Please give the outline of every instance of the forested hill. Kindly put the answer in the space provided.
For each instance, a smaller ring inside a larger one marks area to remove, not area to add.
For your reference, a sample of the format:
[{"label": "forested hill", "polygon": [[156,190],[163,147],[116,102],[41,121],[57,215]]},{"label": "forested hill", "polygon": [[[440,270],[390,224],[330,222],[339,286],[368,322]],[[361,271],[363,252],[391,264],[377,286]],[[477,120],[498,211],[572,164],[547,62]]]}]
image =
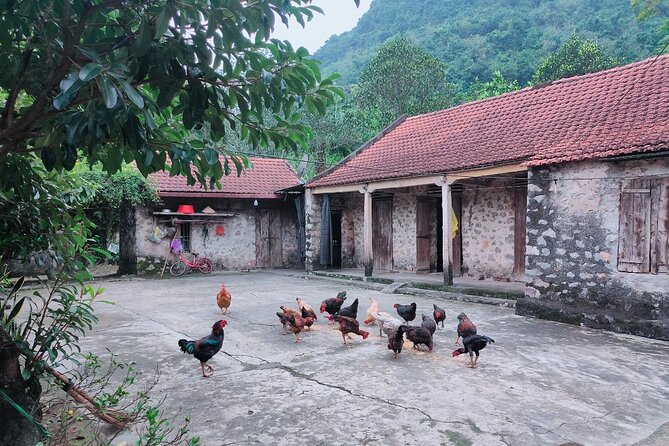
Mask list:
[{"label": "forested hill", "polygon": [[657,49],[660,38],[657,21],[638,22],[628,0],[373,0],[370,8],[354,29],[341,35],[332,37],[316,52],[315,57],[323,62],[323,70],[327,73],[338,72],[342,74],[342,84],[356,83],[357,75],[387,38],[403,34],[411,36],[426,50],[445,61],[448,66],[448,80],[465,88],[477,78],[487,81],[495,70],[500,70],[507,79],[517,79],[523,86],[530,79],[543,58],[556,49],[574,32],[581,38],[595,39],[610,56],[622,57],[625,63],[645,58]]}]

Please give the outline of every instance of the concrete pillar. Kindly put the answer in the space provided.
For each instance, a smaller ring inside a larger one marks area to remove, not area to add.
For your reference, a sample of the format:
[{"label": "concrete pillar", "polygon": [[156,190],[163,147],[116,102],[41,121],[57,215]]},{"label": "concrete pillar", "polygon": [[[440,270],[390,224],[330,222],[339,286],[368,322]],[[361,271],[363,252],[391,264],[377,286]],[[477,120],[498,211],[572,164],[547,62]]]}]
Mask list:
[{"label": "concrete pillar", "polygon": [[452,228],[452,219],[451,221],[452,210],[451,187],[447,180],[445,180],[441,183],[442,191],[442,219],[443,223],[442,234],[443,239],[442,248],[444,280],[444,285],[453,285],[453,266],[452,262],[453,254],[453,250],[451,234]]},{"label": "concrete pillar", "polygon": [[363,229],[364,251],[363,260],[365,271],[365,277],[371,277],[373,270],[373,240],[372,207],[372,196],[370,191],[365,187],[359,191],[364,194],[364,222]]}]

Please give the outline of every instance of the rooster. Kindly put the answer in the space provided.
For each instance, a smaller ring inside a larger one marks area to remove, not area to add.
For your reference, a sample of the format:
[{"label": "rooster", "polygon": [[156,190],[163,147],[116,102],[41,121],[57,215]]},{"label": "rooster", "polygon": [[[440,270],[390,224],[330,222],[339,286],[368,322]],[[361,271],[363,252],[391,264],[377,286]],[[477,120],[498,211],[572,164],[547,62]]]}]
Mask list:
[{"label": "rooster", "polygon": [[287,307],[281,306],[282,312],[278,312],[276,313],[283,325],[284,331],[288,332],[289,331],[293,333],[296,338],[295,342],[301,342],[301,338],[299,337],[299,333],[304,329],[305,325],[305,321],[300,312],[293,309]]},{"label": "rooster", "polygon": [[[229,307],[231,304],[231,294],[227,291],[225,283],[223,283],[220,290],[217,294],[216,299],[217,304],[221,311],[221,314],[227,314]],[[222,310],[225,309],[225,311]]]},{"label": "rooster", "polygon": [[441,321],[442,327],[443,329],[444,327],[444,323],[446,316],[445,310],[439,307],[435,304],[433,304],[434,309],[433,314],[434,319],[437,324]]},{"label": "rooster", "polygon": [[178,345],[183,352],[190,354],[200,361],[203,377],[208,377],[213,374],[214,368],[206,362],[210,359],[221,349],[224,338],[224,328],[227,324],[227,320],[220,320],[213,325],[211,334],[196,341],[192,341],[184,339],[178,340]]},{"label": "rooster", "polygon": [[391,336],[397,329],[402,323],[401,321],[389,314],[385,312],[378,313],[370,313],[363,323],[368,324],[375,323],[379,328],[379,336],[383,336],[385,332],[387,336]]},{"label": "rooster", "polygon": [[312,323],[317,320],[317,316],[315,312],[311,306],[307,304],[306,305],[302,299],[298,297],[296,299],[298,307],[301,313],[302,317],[307,317],[307,316],[312,318]]},{"label": "rooster", "polygon": [[350,318],[357,319],[358,307],[359,302],[357,297],[350,306],[342,308],[334,314],[327,318],[332,321],[337,321],[340,316],[348,317]]},{"label": "rooster", "polygon": [[452,356],[455,357],[468,352],[470,357],[469,367],[474,368],[476,367],[479,356],[479,351],[486,347],[487,343],[494,343],[495,341],[487,336],[474,334],[462,339],[464,347],[453,351]]},{"label": "rooster", "polygon": [[347,336],[350,339],[349,333],[353,333],[362,336],[363,340],[367,338],[369,334],[368,331],[360,330],[359,326],[359,322],[354,318],[345,316],[338,316],[336,320],[339,324],[339,331],[341,331],[345,345]]},{"label": "rooster", "polygon": [[437,328],[436,322],[435,321],[424,314],[422,314],[422,321],[421,326],[429,330],[431,335],[435,335],[434,334]]},{"label": "rooster", "polygon": [[429,330],[423,327],[406,326],[406,333],[407,339],[413,343],[415,349],[418,349],[417,345],[422,344],[426,345],[431,353],[433,346],[433,339],[431,334]]},{"label": "rooster", "polygon": [[[326,312],[331,316],[338,312],[341,308],[343,304],[346,299],[346,291],[340,291],[336,297],[331,298],[324,300],[321,304],[320,309],[320,313]],[[332,319],[328,318],[330,320],[329,324],[333,323]]]},{"label": "rooster", "polygon": [[407,323],[414,320],[416,316],[416,303],[414,302],[408,305],[395,304],[394,307],[401,318]]},{"label": "rooster", "polygon": [[457,317],[459,323],[457,327],[457,337],[455,343],[455,345],[459,344],[459,339],[474,335],[477,333],[477,328],[475,324],[471,321],[465,313],[460,313]]},{"label": "rooster", "polygon": [[404,341],[404,332],[407,326],[400,325],[393,334],[388,336],[388,349],[393,351],[395,355],[395,359],[399,358],[398,357],[399,353],[401,353]]}]

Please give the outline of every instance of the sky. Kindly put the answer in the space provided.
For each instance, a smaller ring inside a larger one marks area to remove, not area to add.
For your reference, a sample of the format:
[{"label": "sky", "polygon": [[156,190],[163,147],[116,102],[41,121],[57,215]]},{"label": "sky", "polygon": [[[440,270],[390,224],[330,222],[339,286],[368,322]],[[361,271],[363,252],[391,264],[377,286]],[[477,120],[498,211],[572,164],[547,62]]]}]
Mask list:
[{"label": "sky", "polygon": [[289,40],[295,48],[302,46],[309,50],[313,54],[331,35],[340,34],[351,29],[356,25],[358,20],[368,9],[372,0],[361,0],[359,9],[353,0],[313,0],[312,4],[323,9],[324,15],[316,13],[311,21],[307,22],[304,28],[293,20],[288,28],[279,21],[272,36],[283,40]]}]

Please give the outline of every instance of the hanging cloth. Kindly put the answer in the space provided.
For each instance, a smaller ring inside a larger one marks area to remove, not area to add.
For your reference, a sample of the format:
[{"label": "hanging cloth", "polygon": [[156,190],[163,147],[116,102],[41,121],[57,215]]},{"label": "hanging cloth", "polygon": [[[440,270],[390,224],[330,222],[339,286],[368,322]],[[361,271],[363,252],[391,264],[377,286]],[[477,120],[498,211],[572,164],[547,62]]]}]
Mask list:
[{"label": "hanging cloth", "polygon": [[329,195],[324,193],[323,198],[321,220],[320,243],[320,264],[326,266],[332,264],[331,235],[332,237],[331,213]]},{"label": "hanging cloth", "polygon": [[298,232],[298,249],[299,247],[301,261],[304,262],[305,258],[306,245],[305,228],[305,211],[303,195],[299,194],[295,200],[296,212],[297,212]]},{"label": "hanging cloth", "polygon": [[458,227],[458,222],[457,217],[452,207],[451,209],[451,239],[454,239],[456,235],[459,225]]}]

